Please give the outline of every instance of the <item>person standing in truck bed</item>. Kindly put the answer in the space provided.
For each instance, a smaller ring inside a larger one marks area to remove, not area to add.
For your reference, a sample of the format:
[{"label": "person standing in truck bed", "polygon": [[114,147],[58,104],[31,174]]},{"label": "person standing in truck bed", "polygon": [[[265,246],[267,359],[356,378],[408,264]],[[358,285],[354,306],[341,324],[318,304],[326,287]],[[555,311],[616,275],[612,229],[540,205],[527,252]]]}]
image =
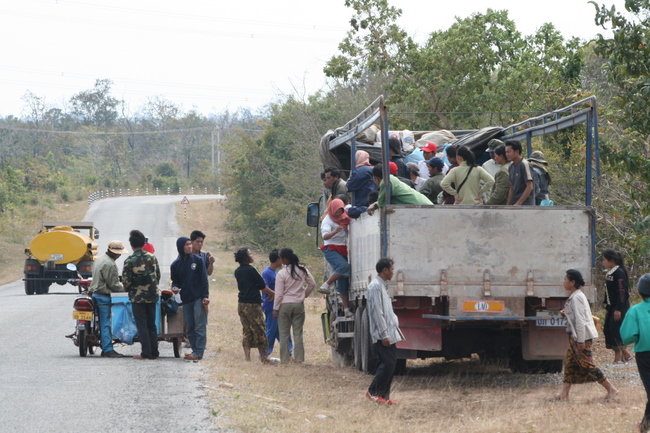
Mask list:
[{"label": "person standing in truck bed", "polygon": [[[390,204],[432,205],[433,203],[425,196],[419,192],[400,181],[396,176],[390,174],[391,194]],[[382,164],[378,164],[373,167],[373,175],[374,181],[379,187],[378,201],[370,206],[367,211],[371,216],[377,208],[386,206],[385,188],[385,184],[383,180],[383,171]]]}]

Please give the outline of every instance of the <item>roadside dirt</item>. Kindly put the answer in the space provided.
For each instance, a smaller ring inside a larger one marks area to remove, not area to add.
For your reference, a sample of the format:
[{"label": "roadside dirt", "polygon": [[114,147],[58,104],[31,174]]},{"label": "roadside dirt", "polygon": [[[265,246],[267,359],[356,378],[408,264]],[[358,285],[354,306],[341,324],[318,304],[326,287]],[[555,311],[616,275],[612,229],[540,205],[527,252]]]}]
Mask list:
[{"label": "roadside dirt", "polygon": [[[208,352],[203,362],[209,367],[208,387],[213,415],[233,430],[248,432],[272,431],[347,432],[383,431],[390,432],[428,431],[433,432],[619,432],[634,431],[634,423],[642,418],[646,397],[633,362],[620,366],[608,365],[613,357],[600,338],[595,345],[595,359],[620,391],[618,402],[604,403],[604,389],[596,384],[574,385],[569,403],[548,402],[550,398],[558,394],[562,383],[562,374],[542,375],[513,374],[505,368],[481,365],[476,358],[456,361],[424,360],[409,361],[406,374],[395,378],[391,397],[401,403],[394,407],[377,406],[363,397],[372,378],[352,368],[335,368],[331,361],[330,347],[324,344],[320,321],[325,304],[321,296],[315,294],[306,301],[307,318],[305,326],[306,361],[303,365],[265,366],[256,361],[245,363],[241,343],[241,327],[237,313],[237,290],[233,275],[236,264],[232,256],[236,249],[245,245],[234,245],[230,234],[222,229],[227,213],[220,201],[193,202],[188,211],[188,220],[183,220],[182,207],[178,207],[178,214],[184,233],[199,228],[207,234],[205,248],[218,258],[211,280],[211,304],[208,335]],[[255,252],[256,266],[261,272],[268,264],[266,252]],[[319,282],[320,258],[306,262]],[[273,356],[278,358],[279,348],[277,344]]]}]

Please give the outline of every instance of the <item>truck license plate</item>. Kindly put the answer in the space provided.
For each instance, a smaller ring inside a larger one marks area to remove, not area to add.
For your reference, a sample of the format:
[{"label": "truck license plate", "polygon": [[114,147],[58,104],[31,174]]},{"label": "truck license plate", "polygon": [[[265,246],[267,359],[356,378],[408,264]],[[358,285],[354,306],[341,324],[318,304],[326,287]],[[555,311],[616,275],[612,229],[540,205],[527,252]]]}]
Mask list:
[{"label": "truck license plate", "polygon": [[502,301],[471,300],[464,300],[462,304],[462,312],[483,313],[500,313],[504,312],[504,302]]},{"label": "truck license plate", "polygon": [[536,315],[539,316],[544,316],[545,318],[536,320],[536,325],[539,327],[567,327],[568,323],[566,318],[561,316],[559,312],[555,311],[538,311]]},{"label": "truck license plate", "polygon": [[91,321],[94,314],[90,311],[73,311],[73,318],[74,320],[78,320]]}]

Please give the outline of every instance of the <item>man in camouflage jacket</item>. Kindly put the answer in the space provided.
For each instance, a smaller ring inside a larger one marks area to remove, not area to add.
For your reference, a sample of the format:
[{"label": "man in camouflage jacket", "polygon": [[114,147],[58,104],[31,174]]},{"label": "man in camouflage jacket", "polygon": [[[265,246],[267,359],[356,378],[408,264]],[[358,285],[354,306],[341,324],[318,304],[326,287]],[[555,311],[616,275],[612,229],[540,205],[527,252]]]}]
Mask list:
[{"label": "man in camouflage jacket", "polygon": [[129,292],[129,298],[132,303],[133,312],[141,345],[141,354],[134,357],[136,359],[156,359],[159,355],[157,333],[155,320],[157,304],[160,293],[158,287],[161,275],[156,257],[142,249],[145,243],[145,236],[139,230],[131,230],[129,240],[134,253],[125,259],[122,277],[125,290]]}]

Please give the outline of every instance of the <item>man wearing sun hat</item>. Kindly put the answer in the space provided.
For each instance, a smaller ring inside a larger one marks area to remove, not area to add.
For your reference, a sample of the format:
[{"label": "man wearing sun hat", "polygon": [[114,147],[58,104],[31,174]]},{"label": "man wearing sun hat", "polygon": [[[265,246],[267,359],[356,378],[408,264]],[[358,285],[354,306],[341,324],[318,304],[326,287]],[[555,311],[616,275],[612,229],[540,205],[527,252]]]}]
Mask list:
[{"label": "man wearing sun hat", "polygon": [[119,280],[118,270],[115,261],[122,254],[127,254],[130,252],[125,249],[123,243],[118,240],[109,241],[107,252],[94,262],[92,276],[93,278],[89,290],[99,310],[99,322],[101,341],[102,357],[120,357],[124,356],[116,352],[113,348],[111,326],[111,292],[124,292],[124,288],[122,284]]}]

